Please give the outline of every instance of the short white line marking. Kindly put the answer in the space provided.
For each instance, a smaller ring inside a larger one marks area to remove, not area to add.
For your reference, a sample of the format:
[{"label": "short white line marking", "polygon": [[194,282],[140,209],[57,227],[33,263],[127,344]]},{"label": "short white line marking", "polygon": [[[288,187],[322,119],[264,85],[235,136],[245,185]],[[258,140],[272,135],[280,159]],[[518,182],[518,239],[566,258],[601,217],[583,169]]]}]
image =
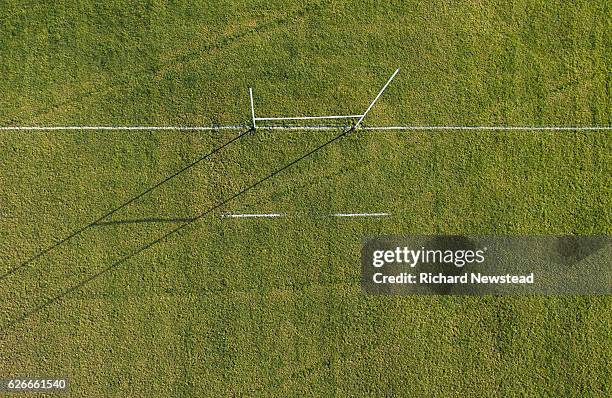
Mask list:
[{"label": "short white line marking", "polygon": [[[252,213],[248,214],[240,213],[225,213],[220,216],[223,218],[274,218],[285,217],[289,215],[286,213]],[[325,215],[325,217],[381,217],[390,216],[390,213],[336,213]],[[309,216],[315,216],[317,215],[311,214]],[[298,212],[297,216],[301,216]]]},{"label": "short white line marking", "polygon": [[387,213],[337,213],[332,215],[335,217],[379,217],[388,216],[391,214]]},{"label": "short white line marking", "polygon": [[276,213],[270,213],[268,214],[224,214],[223,213],[222,218],[271,218],[282,217],[283,215],[284,214]]}]

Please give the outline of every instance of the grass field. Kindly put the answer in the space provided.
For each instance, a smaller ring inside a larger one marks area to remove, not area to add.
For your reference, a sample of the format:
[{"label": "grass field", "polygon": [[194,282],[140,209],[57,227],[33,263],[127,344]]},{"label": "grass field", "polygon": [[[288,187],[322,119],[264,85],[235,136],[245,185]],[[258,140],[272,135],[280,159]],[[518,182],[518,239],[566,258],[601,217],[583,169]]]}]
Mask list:
[{"label": "grass field", "polygon": [[[612,133],[608,131],[353,131],[270,178],[270,174],[333,139],[340,131],[285,131],[261,129],[247,133],[109,217],[107,225],[95,225],[21,267],[36,254],[244,132],[240,131],[0,131],[0,275],[0,377],[69,377],[72,396],[609,396],[612,392],[612,299],[604,297],[381,297],[364,295],[359,286],[362,238],[382,234],[611,234]],[[250,118],[247,87],[254,88],[256,107],[262,116],[361,113],[396,67],[403,70],[365,120],[366,126],[415,125],[610,126],[610,5],[604,0],[557,3],[538,1],[439,2],[311,1],[133,2],[118,1],[61,3],[5,0],[0,7],[0,126],[65,125],[248,125]],[[279,219],[232,219],[220,217],[224,213],[289,213]],[[326,216],[338,212],[390,212],[389,218],[339,218]],[[156,239],[210,209],[204,216],[161,242]],[[228,200],[265,177],[256,187]]]}]

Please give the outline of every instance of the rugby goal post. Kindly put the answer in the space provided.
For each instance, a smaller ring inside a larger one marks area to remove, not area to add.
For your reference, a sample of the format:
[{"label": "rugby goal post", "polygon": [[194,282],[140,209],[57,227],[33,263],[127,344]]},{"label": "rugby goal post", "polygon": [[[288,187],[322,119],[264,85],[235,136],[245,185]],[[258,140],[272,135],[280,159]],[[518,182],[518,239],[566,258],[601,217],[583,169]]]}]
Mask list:
[{"label": "rugby goal post", "polygon": [[354,129],[358,128],[370,111],[399,72],[401,68],[398,68],[390,77],[374,99],[369,105],[363,114],[341,115],[317,116],[303,116],[281,117],[257,117],[254,108],[253,89],[249,87],[249,99],[250,105],[252,126],[253,130],[257,129],[257,122],[273,121],[276,122],[289,121],[312,120],[340,119],[347,120],[358,120],[353,127]]}]

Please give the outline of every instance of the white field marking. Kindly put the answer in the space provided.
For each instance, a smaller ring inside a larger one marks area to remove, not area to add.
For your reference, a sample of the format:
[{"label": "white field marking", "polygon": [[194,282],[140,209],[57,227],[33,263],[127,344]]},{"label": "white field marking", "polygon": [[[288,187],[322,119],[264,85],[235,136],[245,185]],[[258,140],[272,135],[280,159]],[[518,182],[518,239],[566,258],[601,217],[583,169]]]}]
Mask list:
[{"label": "white field marking", "polygon": [[379,217],[390,216],[390,213],[337,213],[332,215],[332,216],[337,217]]},{"label": "white field marking", "polygon": [[[253,213],[249,214],[237,213],[225,213],[221,215],[221,218],[276,218],[290,216],[292,215],[285,213]],[[336,213],[324,215],[324,217],[381,217],[390,216],[390,213]],[[303,214],[297,213],[296,215],[300,216],[304,215],[309,216],[313,216],[313,214]],[[321,215],[316,216],[321,218]]]},{"label": "white field marking", "polygon": [[[373,126],[365,127],[359,127],[360,130],[367,131],[445,131],[471,130],[492,131],[608,131],[612,130],[612,126]],[[339,130],[349,128],[352,126],[340,126],[324,125],[322,126],[262,126],[261,129],[268,130],[302,130],[306,131],[325,130]]]},{"label": "white field marking", "polygon": [[373,126],[369,127],[362,127],[362,130],[378,131],[391,130],[447,130],[451,131],[464,130],[503,131],[577,131],[581,130],[602,131],[612,130],[612,126]]},{"label": "white field marking", "polygon": [[[367,131],[428,131],[445,130],[449,131],[470,130],[495,131],[608,131],[612,130],[612,126],[419,126],[414,125],[410,126],[370,126],[360,127],[360,130]],[[249,128],[252,126],[240,125],[220,125],[218,126],[0,126],[0,131],[61,131],[78,130],[101,131],[145,131],[149,130],[174,131],[204,131],[227,130],[240,130]],[[259,129],[268,130],[302,130],[306,131],[325,130],[338,130],[346,128],[351,126],[340,126],[322,125],[320,126],[260,126]]]},{"label": "white field marking", "polygon": [[[494,131],[608,131],[612,130],[612,126],[365,126],[359,128],[359,130],[368,131],[453,131],[467,130]],[[260,129],[267,130],[302,130],[306,131],[325,130],[339,130],[349,128],[352,126],[336,126],[328,125],[326,126],[261,126]]]},{"label": "white field marking", "polygon": [[108,131],[142,131],[153,130],[176,131],[204,131],[227,130],[239,130],[247,128],[246,126],[230,125],[221,125],[217,126],[10,126],[0,127],[0,131],[56,131],[79,130]]},{"label": "white field marking", "polygon": [[376,97],[368,107],[364,113],[357,122],[355,126],[355,128],[357,128],[375,104],[382,95],[391,82],[399,72],[401,68],[398,68],[392,75],[380,91]]},{"label": "white field marking", "polygon": [[258,117],[254,120],[265,121],[273,121],[294,120],[307,120],[330,119],[345,119],[356,118],[360,118],[364,115],[333,115],[329,116],[314,116],[292,117]]},{"label": "white field marking", "polygon": [[265,214],[222,214],[221,217],[224,218],[273,218],[282,217],[285,215],[278,213],[269,213]]}]

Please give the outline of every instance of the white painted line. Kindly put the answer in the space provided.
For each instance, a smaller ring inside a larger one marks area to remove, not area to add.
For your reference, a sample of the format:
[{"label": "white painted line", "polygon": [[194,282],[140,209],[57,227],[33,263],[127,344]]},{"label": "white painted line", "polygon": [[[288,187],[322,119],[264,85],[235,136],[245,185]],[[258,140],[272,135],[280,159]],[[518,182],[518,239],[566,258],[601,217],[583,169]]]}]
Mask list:
[{"label": "white painted line", "polygon": [[[237,125],[221,125],[217,126],[0,126],[0,131],[64,131],[77,130],[100,131],[204,131],[227,130],[241,130],[249,128],[253,126]],[[469,130],[496,131],[608,131],[612,130],[612,126],[416,126],[370,126],[362,127],[361,130],[368,131],[432,131],[441,130],[452,131]],[[259,126],[258,129],[271,130],[301,130],[305,131],[326,130],[340,130],[350,126],[329,126]]]},{"label": "white painted line", "polygon": [[374,105],[382,95],[391,82],[399,72],[401,68],[398,68],[392,75],[380,91],[376,97],[372,102],[358,121],[355,126],[355,128],[357,128],[372,108]]},{"label": "white painted line", "polygon": [[176,131],[204,131],[227,130],[238,130],[245,129],[245,126],[231,125],[222,125],[218,126],[10,126],[0,127],[0,131],[56,131],[79,130],[110,131],[144,131],[153,130]]},{"label": "white painted line", "polygon": [[356,118],[360,118],[364,115],[333,115],[329,116],[315,116],[293,117],[258,117],[254,119],[264,121],[272,121],[293,120],[307,120],[330,119],[345,119]]},{"label": "white painted line", "polygon": [[283,215],[284,214],[276,213],[270,213],[268,214],[224,214],[220,217],[225,218],[273,218],[282,217]]},{"label": "white painted line", "polygon": [[337,213],[332,215],[335,217],[379,217],[390,216],[390,213]]},{"label": "white painted line", "polygon": [[[467,130],[496,131],[608,131],[612,130],[612,126],[370,126],[366,127],[361,127],[361,130],[368,131],[456,131]],[[260,129],[269,130],[300,130],[305,131],[328,130],[342,130],[351,126],[341,126],[323,125],[321,126],[261,126]]]},{"label": "white painted line", "polygon": [[372,126],[368,127],[363,127],[362,130],[380,131],[385,130],[447,130],[451,131],[468,130],[499,131],[578,131],[582,130],[587,131],[603,131],[612,130],[612,126],[377,126]]},{"label": "white painted line", "polygon": [[[225,213],[221,215],[221,218],[278,218],[283,217],[290,216],[290,214],[284,213],[252,213],[248,214],[240,213]],[[390,213],[337,213],[333,214],[324,215],[324,217],[381,217],[390,216]],[[293,214],[300,217],[305,216],[310,216],[321,217],[321,215],[313,214],[309,214],[295,213]]]}]

